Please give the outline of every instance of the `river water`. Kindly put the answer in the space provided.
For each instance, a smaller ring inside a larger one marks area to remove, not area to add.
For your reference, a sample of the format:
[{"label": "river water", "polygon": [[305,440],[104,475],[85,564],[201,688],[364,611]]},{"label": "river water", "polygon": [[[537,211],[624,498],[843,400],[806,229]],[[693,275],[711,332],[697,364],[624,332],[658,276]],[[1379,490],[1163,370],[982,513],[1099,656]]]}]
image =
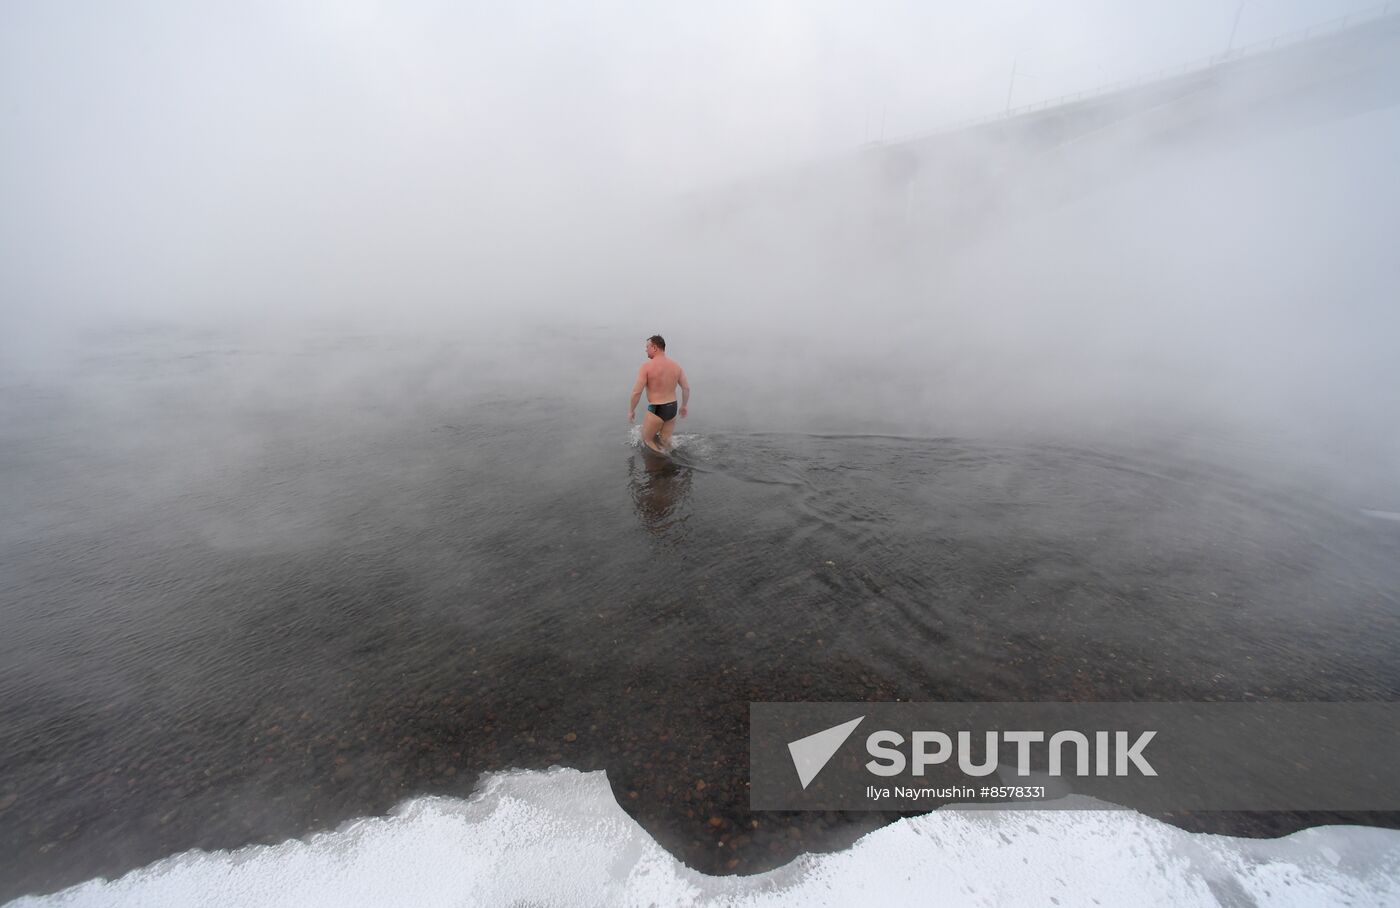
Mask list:
[{"label": "river water", "polygon": [[[1393,699],[1400,695],[1400,527],[1316,486],[1247,467],[1237,439],[1185,446],[1171,435],[1124,444],[1096,437],[964,432],[911,434],[726,416],[704,396],[711,377],[691,369],[697,396],[669,460],[640,451],[621,404],[642,351],[600,333],[534,335],[529,343],[476,337],[395,339],[330,332],[273,340],[146,327],[86,341],[59,370],[6,374],[0,452],[5,520],[0,533],[4,627],[0,652],[0,899],[121,872],[170,854],[298,837],[424,794],[468,795],[481,771],[559,766],[606,770],[617,800],[671,853],[705,872],[753,872],[844,843],[888,818],[875,815],[753,814],[747,808],[747,703],[770,700]],[[1176,820],[1250,833],[1249,817]]]}]

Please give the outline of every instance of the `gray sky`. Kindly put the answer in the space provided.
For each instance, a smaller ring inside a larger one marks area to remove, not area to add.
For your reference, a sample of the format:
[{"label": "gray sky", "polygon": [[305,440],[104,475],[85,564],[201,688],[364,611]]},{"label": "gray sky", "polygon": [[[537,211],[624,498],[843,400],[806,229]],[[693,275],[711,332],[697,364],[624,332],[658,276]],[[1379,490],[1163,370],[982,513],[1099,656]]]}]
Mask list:
[{"label": "gray sky", "polygon": [[[628,4],[614,2],[493,4],[358,0],[247,3],[8,1],[0,15],[0,292],[10,308],[237,306],[252,300],[414,297],[530,245],[584,258],[594,254],[576,239],[658,200],[740,175],[855,147],[868,138],[911,133],[1001,109],[1016,60],[1015,104],[1091,87],[1224,50],[1239,5],[1221,0],[790,3]],[[1235,42],[1239,46],[1371,5],[1333,0],[1254,0],[1244,6]]]},{"label": "gray sky", "polygon": [[[210,191],[236,190],[269,168],[302,176],[314,166],[327,181],[377,167],[470,166],[504,153],[591,153],[614,163],[619,177],[681,187],[715,172],[858,144],[880,130],[892,137],[999,110],[1004,104],[1013,60],[1020,72],[1013,101],[1025,103],[1147,72],[1225,49],[1238,6],[1229,0],[997,2],[625,4],[610,2],[491,5],[360,0],[220,4],[175,2],[79,3],[57,0],[0,6],[0,103],[4,118],[6,195],[88,179],[98,160],[127,168],[130,178],[194,179]],[[1255,0],[1243,7],[1235,44],[1242,45],[1374,5],[1336,0]],[[130,182],[104,180],[113,195]]]}]

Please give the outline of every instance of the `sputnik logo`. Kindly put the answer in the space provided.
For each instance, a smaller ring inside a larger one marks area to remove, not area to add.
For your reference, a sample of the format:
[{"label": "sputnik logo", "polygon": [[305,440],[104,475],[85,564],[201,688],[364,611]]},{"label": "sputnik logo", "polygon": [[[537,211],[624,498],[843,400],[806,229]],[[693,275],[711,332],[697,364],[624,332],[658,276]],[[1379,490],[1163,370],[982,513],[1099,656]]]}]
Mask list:
[{"label": "sputnik logo", "polygon": [[789,743],[788,747],[802,787],[805,791],[809,784],[822,769],[865,717],[862,716]]}]

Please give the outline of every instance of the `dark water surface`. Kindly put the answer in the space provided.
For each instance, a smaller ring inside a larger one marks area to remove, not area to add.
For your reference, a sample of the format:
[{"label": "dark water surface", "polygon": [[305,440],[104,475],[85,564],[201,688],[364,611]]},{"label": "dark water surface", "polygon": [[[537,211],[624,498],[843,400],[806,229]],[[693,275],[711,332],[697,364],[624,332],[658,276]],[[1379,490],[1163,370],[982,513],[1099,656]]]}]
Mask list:
[{"label": "dark water surface", "polygon": [[[1394,699],[1400,695],[1400,528],[1318,495],[1204,459],[1095,443],[788,433],[729,427],[716,415],[683,423],[675,461],[646,457],[631,444],[621,404],[640,352],[629,350],[600,394],[517,373],[487,340],[449,350],[348,337],[261,347],[209,337],[138,335],[106,341],[61,377],[6,377],[0,438],[5,522],[0,532],[0,899],[118,873],[175,852],[281,841],[427,793],[468,795],[480,771],[562,765],[606,771],[621,805],[681,860],[708,872],[765,870],[812,848],[837,847],[884,819],[876,815],[752,814],[747,810],[747,703],[756,700]],[[1238,816],[1215,826],[1252,832]]]}]

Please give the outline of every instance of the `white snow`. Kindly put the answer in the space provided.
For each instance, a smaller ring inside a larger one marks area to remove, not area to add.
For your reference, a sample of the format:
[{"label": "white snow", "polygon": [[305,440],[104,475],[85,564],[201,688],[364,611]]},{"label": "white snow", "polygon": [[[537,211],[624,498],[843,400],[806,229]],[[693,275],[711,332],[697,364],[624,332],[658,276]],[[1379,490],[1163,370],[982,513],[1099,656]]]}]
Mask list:
[{"label": "white snow", "polygon": [[933,904],[955,906],[1043,905],[1162,906],[1221,905],[1400,905],[1400,831],[1355,827],[1321,827],[1271,841],[1191,834],[1128,810],[944,810],[885,826],[837,854],[808,855],[769,873],[746,877],[710,877],[685,867],[661,848],[618,806],[603,773],[554,770],[489,774],[471,799],[421,798],[405,802],[391,816],[359,820],[329,832],[272,846],[252,846],[230,852],[178,854],[112,881],[92,880],[50,896],[20,898],[11,906],[255,906],[736,905]]}]

